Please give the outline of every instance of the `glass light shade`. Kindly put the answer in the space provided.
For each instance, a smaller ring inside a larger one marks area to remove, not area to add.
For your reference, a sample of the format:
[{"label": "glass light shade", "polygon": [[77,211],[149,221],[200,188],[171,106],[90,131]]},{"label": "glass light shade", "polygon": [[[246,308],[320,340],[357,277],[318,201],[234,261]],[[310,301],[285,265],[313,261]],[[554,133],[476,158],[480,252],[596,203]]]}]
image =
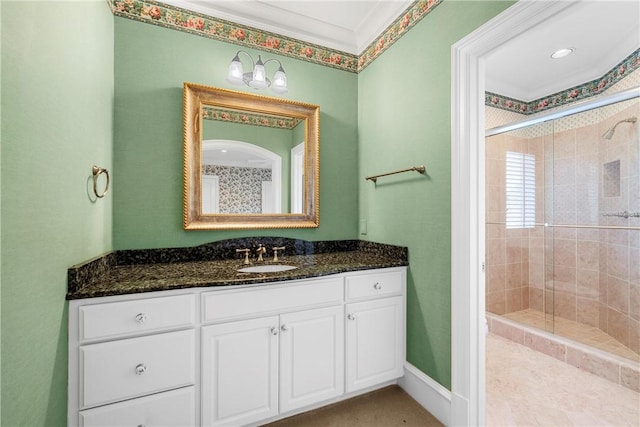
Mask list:
[{"label": "glass light shade", "polygon": [[268,86],[266,76],[266,71],[263,63],[260,56],[259,56],[254,68],[251,82],[248,84],[252,87],[257,88],[264,88]]},{"label": "glass light shade", "polygon": [[271,88],[274,92],[279,94],[283,94],[288,92],[287,83],[287,78],[284,71],[281,66],[275,73]]},{"label": "glass light shade", "polygon": [[238,55],[236,55],[229,66],[227,80],[229,82],[236,85],[243,84],[243,68],[242,64],[239,59]]}]

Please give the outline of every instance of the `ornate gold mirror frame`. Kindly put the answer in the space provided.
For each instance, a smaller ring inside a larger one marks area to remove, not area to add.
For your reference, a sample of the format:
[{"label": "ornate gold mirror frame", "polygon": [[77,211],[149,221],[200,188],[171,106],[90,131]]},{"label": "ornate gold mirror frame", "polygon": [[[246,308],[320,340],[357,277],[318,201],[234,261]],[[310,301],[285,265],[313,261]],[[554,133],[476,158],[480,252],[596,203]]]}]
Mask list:
[{"label": "ornate gold mirror frame", "polygon": [[[183,225],[186,230],[230,229],[310,228],[319,227],[319,106],[305,103],[200,85],[185,82],[183,94],[184,152],[183,169],[184,184],[183,191]],[[303,205],[302,213],[257,214],[202,214],[202,149],[203,109],[208,107],[227,109],[256,114],[261,114],[278,117],[299,119],[304,121],[305,130],[304,159]]]}]

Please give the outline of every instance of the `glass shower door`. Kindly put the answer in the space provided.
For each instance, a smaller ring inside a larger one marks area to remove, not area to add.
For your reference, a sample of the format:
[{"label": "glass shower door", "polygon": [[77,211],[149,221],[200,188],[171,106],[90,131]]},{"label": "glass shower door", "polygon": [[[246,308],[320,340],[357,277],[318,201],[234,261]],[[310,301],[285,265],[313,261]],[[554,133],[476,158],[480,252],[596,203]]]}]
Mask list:
[{"label": "glass shower door", "polygon": [[544,226],[552,213],[547,206],[552,206],[553,192],[546,191],[553,186],[552,169],[544,166],[553,160],[553,126],[551,122],[545,122],[487,138],[486,143],[486,237],[487,268],[486,281],[486,306],[488,311],[543,329],[553,320],[553,292],[547,292],[547,288],[553,285],[553,264],[548,264],[553,257],[553,246],[548,244],[550,229]]}]

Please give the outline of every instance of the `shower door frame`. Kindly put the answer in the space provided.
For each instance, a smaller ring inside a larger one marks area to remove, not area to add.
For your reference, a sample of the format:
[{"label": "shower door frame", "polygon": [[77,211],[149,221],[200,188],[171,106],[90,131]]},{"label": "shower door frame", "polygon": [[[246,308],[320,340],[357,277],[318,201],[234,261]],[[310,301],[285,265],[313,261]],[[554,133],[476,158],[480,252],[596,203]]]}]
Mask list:
[{"label": "shower door frame", "polygon": [[559,108],[549,113],[526,119],[505,125],[499,126],[486,130],[484,136],[485,138],[520,129],[537,124],[558,119],[583,112],[622,102],[640,97],[640,87],[629,88],[629,89],[607,95],[602,95],[577,104]]},{"label": "shower door frame", "polygon": [[[578,103],[557,108],[552,111],[504,125],[498,126],[485,131],[485,145],[487,138],[527,128],[545,123],[553,123],[551,131],[555,136],[555,125],[556,121],[566,117],[601,108],[611,105],[640,98],[640,86],[609,94],[597,96]],[[572,224],[557,224],[553,218],[548,218],[545,213],[545,218],[540,222],[534,222],[533,227],[544,227],[546,240],[548,230],[553,237],[554,228],[589,229],[623,229],[634,230],[638,227],[580,224],[576,223]],[[555,333],[555,310],[545,308],[549,305],[554,308],[554,292],[550,293],[550,302],[545,295],[544,300],[545,325],[541,328],[549,332]],[[545,254],[553,260],[553,245]],[[553,291],[554,287],[548,288],[546,284],[548,279],[545,271],[545,280],[544,291],[549,290]],[[492,223],[494,224],[507,224],[506,223]]]}]

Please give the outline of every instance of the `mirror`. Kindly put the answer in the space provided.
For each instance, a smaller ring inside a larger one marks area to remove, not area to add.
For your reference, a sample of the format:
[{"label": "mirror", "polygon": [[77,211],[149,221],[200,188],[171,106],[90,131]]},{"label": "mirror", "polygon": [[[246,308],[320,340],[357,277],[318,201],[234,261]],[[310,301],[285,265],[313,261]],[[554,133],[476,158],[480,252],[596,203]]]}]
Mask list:
[{"label": "mirror", "polygon": [[302,228],[319,227],[319,106],[310,104],[188,83],[184,83],[184,105],[183,109],[184,131],[184,211],[183,224],[185,229],[229,229]]},{"label": "mirror", "polygon": [[[302,192],[295,190],[302,187],[303,174],[297,170],[292,162],[296,160],[296,147],[304,146],[304,121],[299,119],[283,122],[279,119],[275,122],[265,120],[264,116],[250,116],[245,113],[204,107],[203,111],[202,154],[203,167],[202,210],[204,214],[213,213],[240,214],[245,213],[303,213],[301,203],[295,203],[302,198]],[[246,122],[240,122],[242,116]]]}]

